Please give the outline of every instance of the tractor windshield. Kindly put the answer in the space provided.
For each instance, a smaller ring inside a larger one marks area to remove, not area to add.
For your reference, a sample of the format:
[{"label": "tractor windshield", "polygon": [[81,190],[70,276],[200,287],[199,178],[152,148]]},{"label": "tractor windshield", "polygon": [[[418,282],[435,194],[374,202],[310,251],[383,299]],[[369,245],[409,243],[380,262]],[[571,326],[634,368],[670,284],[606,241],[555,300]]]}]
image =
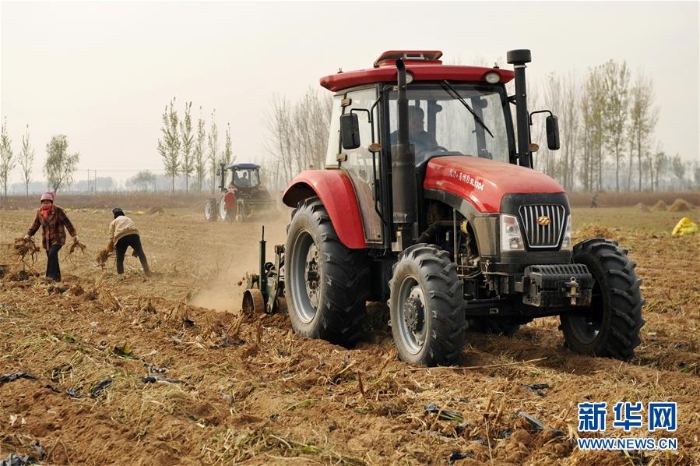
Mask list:
[{"label": "tractor windshield", "polygon": [[[409,138],[415,149],[417,163],[421,163],[428,155],[445,151],[509,162],[509,141],[505,113],[507,106],[503,87],[445,82],[439,83],[416,83],[408,86],[407,95],[409,103]],[[397,92],[393,89],[389,94],[389,116],[391,143],[395,143],[398,125],[396,106]]]},{"label": "tractor windshield", "polygon": [[239,188],[257,187],[260,183],[258,169],[244,168],[240,168],[236,169],[232,169],[233,174],[232,177],[232,184]]}]

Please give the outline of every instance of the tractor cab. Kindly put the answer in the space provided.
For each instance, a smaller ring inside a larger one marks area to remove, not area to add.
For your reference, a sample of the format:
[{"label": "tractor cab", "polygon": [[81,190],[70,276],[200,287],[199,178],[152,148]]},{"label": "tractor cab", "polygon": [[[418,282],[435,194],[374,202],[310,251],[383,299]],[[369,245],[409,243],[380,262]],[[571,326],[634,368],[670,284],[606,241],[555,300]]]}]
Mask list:
[{"label": "tractor cab", "polygon": [[231,173],[229,186],[232,185],[237,188],[253,188],[258,186],[261,184],[259,171],[260,167],[258,165],[250,163],[241,163],[237,164],[233,164],[226,167]]}]

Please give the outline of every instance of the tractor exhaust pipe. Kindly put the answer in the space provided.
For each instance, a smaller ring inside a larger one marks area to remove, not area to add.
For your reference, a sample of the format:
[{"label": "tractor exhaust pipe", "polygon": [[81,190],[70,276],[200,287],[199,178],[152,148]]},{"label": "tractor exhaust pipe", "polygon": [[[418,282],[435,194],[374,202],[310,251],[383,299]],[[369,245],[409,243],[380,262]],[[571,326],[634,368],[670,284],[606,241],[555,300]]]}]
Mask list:
[{"label": "tractor exhaust pipe", "polygon": [[532,168],[530,146],[530,140],[529,119],[527,106],[526,63],[531,62],[531,52],[527,49],[518,49],[507,52],[507,63],[514,65],[515,79],[515,95],[516,111],[517,133],[517,155],[519,165]]},{"label": "tractor exhaust pipe", "polygon": [[262,232],[261,239],[259,245],[259,284],[262,295],[263,295],[264,303],[267,304],[269,296],[265,270],[266,256],[265,258],[266,247],[266,243],[264,233],[264,226],[262,226]]},{"label": "tractor exhaust pipe", "polygon": [[408,115],[407,82],[405,64],[401,58],[396,61],[398,80],[397,116],[398,120],[397,143],[392,148],[392,187],[393,221],[397,228],[396,233],[397,237],[394,249],[399,251],[410,245],[413,239],[413,224],[416,220],[416,193],[415,154],[414,149],[409,140]]},{"label": "tractor exhaust pipe", "polygon": [[217,170],[217,174],[221,175],[220,176],[219,189],[221,192],[225,191],[225,178],[226,172],[225,167],[225,163],[221,162],[220,164],[219,162],[219,170]]}]

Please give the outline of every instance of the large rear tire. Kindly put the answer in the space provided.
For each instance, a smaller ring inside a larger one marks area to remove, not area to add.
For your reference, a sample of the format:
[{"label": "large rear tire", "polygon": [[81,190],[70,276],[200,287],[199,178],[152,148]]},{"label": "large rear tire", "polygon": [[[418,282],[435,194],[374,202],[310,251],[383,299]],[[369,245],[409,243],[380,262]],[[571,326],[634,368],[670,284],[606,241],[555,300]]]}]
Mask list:
[{"label": "large rear tire", "polygon": [[616,243],[597,238],[584,241],[574,246],[573,253],[573,261],[587,266],[594,279],[591,307],[585,310],[561,315],[561,326],[567,347],[576,352],[597,356],[610,357],[626,361],[634,357],[634,350],[640,343],[640,329],[645,323],[642,317],[642,309],[644,302],[640,289],[641,281],[634,271],[636,264],[628,259],[626,250],[618,247]]},{"label": "large rear tire", "polygon": [[218,209],[216,199],[211,198],[206,201],[204,212],[205,219],[212,222],[216,221],[218,216],[217,211]]},{"label": "large rear tire", "polygon": [[462,281],[458,279],[455,265],[451,262],[449,253],[435,246],[424,244],[416,244],[401,253],[393,271],[393,277],[390,283],[390,298],[389,302],[392,333],[400,359],[410,363],[428,366],[445,365],[453,365],[460,361],[465,343],[465,321],[462,292]]},{"label": "large rear tire", "polygon": [[285,250],[286,288],[286,303],[292,327],[300,336],[321,339],[348,347],[355,343],[361,336],[369,288],[369,263],[366,251],[349,249],[340,242],[326,210],[317,196],[302,202],[292,215]]}]

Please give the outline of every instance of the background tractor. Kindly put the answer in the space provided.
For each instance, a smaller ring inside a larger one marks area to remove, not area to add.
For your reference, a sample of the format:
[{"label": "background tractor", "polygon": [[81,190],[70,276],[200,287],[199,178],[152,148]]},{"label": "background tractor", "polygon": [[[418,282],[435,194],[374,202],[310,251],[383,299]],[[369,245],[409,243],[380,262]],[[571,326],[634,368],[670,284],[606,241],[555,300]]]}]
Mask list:
[{"label": "background tractor", "polygon": [[269,192],[262,184],[260,174],[260,166],[252,163],[237,163],[226,166],[222,163],[217,171],[220,181],[218,187],[221,193],[219,199],[211,198],[207,200],[204,211],[205,218],[210,221],[220,220],[241,222],[258,213],[272,211],[277,207]]},{"label": "background tractor", "polygon": [[[265,261],[263,243],[259,273],[249,276],[244,310],[274,312],[284,300],[293,328],[300,335],[350,346],[361,337],[367,301],[388,302],[393,339],[401,360],[427,366],[458,364],[467,338],[466,328],[510,335],[537,317],[559,315],[566,345],[575,352],[629,360],[640,341],[643,299],[634,263],[617,243],[597,237],[572,245],[570,207],[566,192],[554,179],[532,169],[532,157],[538,146],[530,141],[530,126],[535,115],[546,114],[547,147],[559,149],[558,118],[548,111],[527,112],[526,64],[532,60],[530,50],[512,50],[506,56],[513,69],[442,65],[440,51],[389,51],[381,55],[372,68],[329,75],[319,82],[335,94],[325,170],[305,170],[294,178],[282,196],[285,204],[294,207],[285,245],[275,246],[275,263]],[[515,93],[510,94],[506,85],[513,80]]]}]

